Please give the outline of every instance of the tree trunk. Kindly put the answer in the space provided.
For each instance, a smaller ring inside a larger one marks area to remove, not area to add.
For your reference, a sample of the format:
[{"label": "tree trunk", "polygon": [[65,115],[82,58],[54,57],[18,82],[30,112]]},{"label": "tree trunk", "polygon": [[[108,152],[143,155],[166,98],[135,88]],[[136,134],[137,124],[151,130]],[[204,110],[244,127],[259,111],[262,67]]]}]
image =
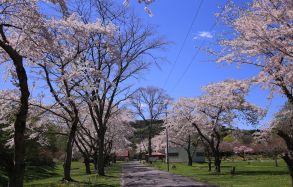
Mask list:
[{"label": "tree trunk", "polygon": [[112,147],[112,142],[113,144],[112,140],[109,142],[108,142],[107,146],[104,147],[104,160],[105,166],[110,166],[111,164],[111,155],[112,157],[111,153]]},{"label": "tree trunk", "polygon": [[93,155],[94,166],[94,170],[96,173],[98,169],[97,165],[98,167],[98,162],[97,164],[98,160],[97,151],[95,151]]},{"label": "tree trunk", "polygon": [[208,154],[206,154],[208,161],[208,171],[211,172],[212,168],[212,163],[211,154],[209,150],[210,149],[206,149],[206,153]]},{"label": "tree trunk", "polygon": [[86,170],[86,174],[91,174],[90,163],[90,159],[88,157],[84,157],[84,162]]},{"label": "tree trunk", "polygon": [[112,161],[115,165],[116,161],[116,154],[115,152],[112,158]]},{"label": "tree trunk", "polygon": [[208,171],[211,172],[212,168],[212,163],[210,157],[208,160]]},{"label": "tree trunk", "polygon": [[275,167],[276,167],[280,166],[278,164],[278,159],[277,161],[278,157],[276,155],[274,158],[275,163]]},{"label": "tree trunk", "polygon": [[71,175],[71,171],[72,155],[72,149],[75,137],[76,131],[77,129],[78,121],[76,118],[72,124],[70,132],[67,143],[66,152],[66,156],[64,166],[64,175],[63,180],[68,181],[72,181]]},{"label": "tree trunk", "polygon": [[19,55],[15,51],[11,49],[14,54],[13,58],[12,56],[13,61],[16,71],[19,83],[20,93],[20,106],[18,110],[16,115],[16,119],[14,123],[14,158],[13,171],[11,175],[9,175],[9,187],[22,187],[23,183],[25,164],[24,160],[25,156],[25,133],[26,123],[28,111],[28,101],[30,94],[27,81],[27,75],[25,69],[23,65],[23,58]]},{"label": "tree trunk", "polygon": [[193,163],[192,159],[191,150],[191,138],[189,134],[188,139],[188,145],[187,149],[188,159],[188,166],[192,166],[192,161]]},{"label": "tree trunk", "polygon": [[188,152],[188,166],[192,166],[193,161],[192,160],[192,156],[189,150]]},{"label": "tree trunk", "polygon": [[[79,136],[77,136],[74,142],[75,142],[75,144],[77,147],[79,151],[82,155],[84,159],[84,162],[86,170],[86,174],[91,174],[90,165],[90,160],[89,156],[90,157],[87,150],[84,151],[80,146],[80,144],[77,142],[81,140],[77,137]],[[84,145],[81,141],[81,144],[85,149],[85,146]],[[78,141],[76,140],[77,138],[78,140]]]},{"label": "tree trunk", "polygon": [[104,131],[99,133],[99,143],[98,158],[98,174],[101,176],[105,176],[105,170],[104,172],[105,165],[104,144],[105,133]]},{"label": "tree trunk", "polygon": [[[277,133],[285,142],[287,147],[287,151],[282,158],[283,158],[283,159],[286,163],[288,168],[291,179],[291,186],[293,187],[293,141],[292,137],[291,137],[287,134],[282,131],[278,131]],[[293,102],[291,103],[292,105],[293,103]]]},{"label": "tree trunk", "polygon": [[215,161],[214,165],[215,163],[215,171],[216,173],[220,173],[221,171],[221,161],[219,153],[215,153],[214,157]]},{"label": "tree trunk", "polygon": [[290,152],[288,153],[286,153],[283,157],[283,158],[287,165],[291,179],[291,186],[293,187],[293,154],[292,154],[293,152],[288,151]]}]

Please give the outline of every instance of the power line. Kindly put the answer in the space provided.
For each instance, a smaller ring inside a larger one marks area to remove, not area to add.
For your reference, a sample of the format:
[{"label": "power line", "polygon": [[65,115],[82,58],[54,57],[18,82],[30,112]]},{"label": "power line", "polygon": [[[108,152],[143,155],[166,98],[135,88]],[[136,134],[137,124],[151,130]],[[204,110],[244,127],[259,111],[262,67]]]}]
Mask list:
[{"label": "power line", "polygon": [[170,70],[166,80],[164,81],[163,88],[165,87],[170,78],[171,74],[172,74],[177,63],[184,47],[188,37],[197,18],[201,8],[204,1],[205,0],[201,0],[199,5],[194,15],[190,26],[189,27],[188,31],[181,46],[179,51],[178,52],[175,60],[173,65]]},{"label": "power line", "polygon": [[[200,50],[203,46],[205,42],[206,41],[202,41],[200,44],[198,49],[191,59],[187,66],[186,67],[184,71],[179,78],[174,86],[172,90],[173,91],[180,83],[184,77],[185,75],[188,71],[190,67],[196,58],[200,51]],[[209,32],[211,32],[215,27],[217,23],[216,21],[210,28],[208,31]]]},{"label": "power line", "polygon": [[[184,71],[179,78],[174,86],[172,90],[172,91],[176,88],[179,83],[180,85],[180,83],[185,75],[188,71],[190,67],[196,58],[199,53],[199,51],[198,49],[191,59],[186,67]],[[205,42],[201,42],[200,48],[202,47]]]}]

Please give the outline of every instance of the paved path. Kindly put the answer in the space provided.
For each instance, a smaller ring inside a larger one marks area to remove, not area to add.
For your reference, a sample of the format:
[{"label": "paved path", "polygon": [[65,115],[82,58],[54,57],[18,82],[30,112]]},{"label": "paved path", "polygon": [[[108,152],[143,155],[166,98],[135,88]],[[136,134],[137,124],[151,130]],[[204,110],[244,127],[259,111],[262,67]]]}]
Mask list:
[{"label": "paved path", "polygon": [[177,175],[171,174],[167,172],[158,170],[153,168],[144,166],[145,165],[138,163],[140,162],[132,161],[134,162],[129,162],[123,165],[122,186],[125,187],[212,187],[212,185],[210,185],[199,182],[194,181],[186,177],[184,177]]}]

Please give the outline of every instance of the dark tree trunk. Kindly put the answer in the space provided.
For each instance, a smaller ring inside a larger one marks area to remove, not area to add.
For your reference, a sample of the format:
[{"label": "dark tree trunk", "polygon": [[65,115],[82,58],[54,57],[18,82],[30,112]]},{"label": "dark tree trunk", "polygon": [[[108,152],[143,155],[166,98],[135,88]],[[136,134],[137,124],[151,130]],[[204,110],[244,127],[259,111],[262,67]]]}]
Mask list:
[{"label": "dark tree trunk", "polygon": [[276,155],[274,158],[275,163],[275,167],[276,167],[280,166],[278,164],[278,159],[277,161],[278,157]]},{"label": "dark tree trunk", "polygon": [[98,158],[98,174],[101,176],[105,176],[105,169],[104,171],[105,165],[105,161],[104,148],[105,144],[104,146],[105,131],[101,131],[99,134],[99,143]]},{"label": "dark tree trunk", "polygon": [[[77,136],[74,142],[75,142],[75,144],[77,147],[79,151],[82,155],[84,159],[84,162],[86,170],[86,174],[91,174],[90,165],[90,158],[89,158],[90,156],[83,143],[82,142],[79,144],[80,143],[77,142],[81,140],[77,137],[79,136]],[[84,147],[85,149],[84,151],[81,147],[80,144]]]},{"label": "dark tree trunk", "polygon": [[74,141],[77,128],[78,122],[77,116],[76,114],[76,119],[73,121],[70,132],[67,143],[66,150],[66,155],[64,165],[64,175],[63,180],[68,181],[72,181],[71,175],[71,171],[72,155],[72,149]]},{"label": "dark tree trunk", "polygon": [[293,157],[292,151],[290,156],[289,154],[291,153],[288,154],[287,152],[283,157],[283,158],[287,165],[291,179],[291,186],[293,187],[293,159],[292,155]]},{"label": "dark tree trunk", "polygon": [[215,171],[216,173],[220,173],[221,171],[221,159],[219,153],[215,153],[214,157],[215,161],[214,163],[215,165]]},{"label": "dark tree trunk", "polygon": [[95,172],[97,172],[98,168],[98,161],[97,150],[96,150],[93,155],[94,169]]},{"label": "dark tree trunk", "polygon": [[90,164],[90,160],[88,156],[87,158],[85,155],[84,160],[84,162],[86,170],[86,174],[91,174]]},{"label": "dark tree trunk", "polygon": [[25,69],[23,65],[23,58],[13,49],[9,46],[1,43],[1,47],[9,54],[13,61],[17,76],[19,85],[20,93],[20,105],[16,115],[16,119],[14,123],[14,163],[12,168],[12,172],[9,176],[9,187],[22,187],[23,183],[25,164],[24,160],[25,156],[25,133],[26,123],[28,111],[28,101],[30,94],[27,81],[27,75]]},{"label": "dark tree trunk", "polygon": [[192,159],[191,148],[191,138],[189,134],[188,139],[188,145],[187,149],[188,159],[188,166],[192,166],[192,161],[193,163]]},{"label": "dark tree trunk", "polygon": [[212,165],[211,152],[210,153],[209,148],[206,148],[205,152],[206,150],[206,154],[208,161],[208,171],[211,172],[212,170]]},{"label": "dark tree trunk", "polygon": [[112,154],[111,156],[112,144],[112,140],[109,142],[108,143],[106,147],[105,145],[104,152],[104,156],[105,166],[110,166],[111,164],[111,160],[112,156],[111,158]]},{"label": "dark tree trunk", "polygon": [[[291,137],[287,134],[282,131],[278,131],[277,133],[285,142],[287,147],[287,151],[282,158],[283,158],[283,159],[286,163],[288,168],[291,179],[291,186],[293,187],[293,141],[292,137]],[[292,102],[291,104],[293,104]]]},{"label": "dark tree trunk", "polygon": [[112,161],[115,165],[116,161],[116,155],[115,152],[112,158]]},{"label": "dark tree trunk", "polygon": [[208,171],[211,172],[212,168],[212,163],[210,157],[208,160]]},{"label": "dark tree trunk", "polygon": [[188,166],[192,166],[193,162],[192,160],[192,156],[189,150],[188,152]]}]

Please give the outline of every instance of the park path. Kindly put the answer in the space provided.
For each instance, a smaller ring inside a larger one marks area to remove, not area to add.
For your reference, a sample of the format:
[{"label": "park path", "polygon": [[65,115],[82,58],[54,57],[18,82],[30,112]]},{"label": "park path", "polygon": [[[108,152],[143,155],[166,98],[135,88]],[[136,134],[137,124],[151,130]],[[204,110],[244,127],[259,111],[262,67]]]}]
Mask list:
[{"label": "park path", "polygon": [[125,163],[123,166],[122,183],[122,187],[176,187],[216,187],[211,185],[199,182],[194,181],[186,177],[181,176],[168,173],[169,172],[159,170],[149,167],[146,166],[142,164],[137,161],[133,161],[131,162]]}]

